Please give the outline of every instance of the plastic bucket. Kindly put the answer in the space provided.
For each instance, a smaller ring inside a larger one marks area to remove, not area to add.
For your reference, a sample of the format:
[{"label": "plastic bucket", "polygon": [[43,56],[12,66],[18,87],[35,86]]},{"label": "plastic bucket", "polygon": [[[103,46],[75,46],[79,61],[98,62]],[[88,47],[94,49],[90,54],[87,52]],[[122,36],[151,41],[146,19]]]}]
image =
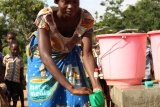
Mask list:
[{"label": "plastic bucket", "polygon": [[132,85],[141,84],[142,80],[144,77],[145,72],[146,56],[146,43],[147,33],[121,33],[119,34],[106,34],[98,35],[96,36],[99,42],[100,50],[100,55],[102,63],[102,70],[104,75],[104,79],[105,79],[108,85]]},{"label": "plastic bucket", "polygon": [[151,43],[152,55],[154,68],[154,72],[155,78],[159,83],[160,85],[160,30],[156,30],[158,31],[152,31],[148,32],[149,38],[150,36]]}]

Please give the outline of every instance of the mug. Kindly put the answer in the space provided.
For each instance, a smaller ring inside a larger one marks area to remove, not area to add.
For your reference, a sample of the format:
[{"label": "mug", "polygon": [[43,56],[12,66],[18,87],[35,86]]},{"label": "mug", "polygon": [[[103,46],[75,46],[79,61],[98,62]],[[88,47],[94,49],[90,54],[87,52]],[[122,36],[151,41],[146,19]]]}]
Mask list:
[{"label": "mug", "polygon": [[104,107],[105,102],[104,97],[102,91],[103,90],[96,90],[91,94],[89,96],[90,103],[92,107]]}]

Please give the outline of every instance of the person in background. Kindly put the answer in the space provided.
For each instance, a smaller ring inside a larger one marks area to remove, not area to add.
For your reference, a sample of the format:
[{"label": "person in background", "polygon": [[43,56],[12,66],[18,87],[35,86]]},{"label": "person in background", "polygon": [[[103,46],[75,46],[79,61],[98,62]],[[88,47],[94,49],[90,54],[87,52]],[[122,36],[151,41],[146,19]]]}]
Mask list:
[{"label": "person in background", "polygon": [[[103,78],[99,78],[101,79],[99,80],[103,90],[107,104],[107,105],[105,106],[110,107],[111,100],[110,97],[109,87],[106,82]],[[92,51],[96,53],[94,53],[95,55],[96,63],[99,69],[99,73],[102,74],[103,74],[102,70],[102,66],[100,56],[100,48],[98,43],[97,42],[94,46],[94,51]]]},{"label": "person in background", "polygon": [[[3,64],[6,68],[5,79],[4,77],[5,81],[6,86],[7,84],[8,98],[9,104],[10,106],[11,98],[13,99],[13,107],[16,107],[19,96],[21,90],[21,86],[20,84],[21,80],[22,82],[24,81],[23,68],[24,67],[23,60],[19,55],[19,46],[17,42],[16,41],[12,41],[9,46],[10,52],[10,53],[5,56],[3,60]],[[25,106],[23,105],[22,105],[23,107]]]},{"label": "person in background", "polygon": [[147,37],[147,41],[146,52],[146,63],[145,76],[142,81],[143,82],[148,81],[152,81],[150,80],[154,79],[154,71],[153,66],[152,53],[150,39],[151,38]]},{"label": "person in background", "polygon": [[58,4],[58,8],[52,7],[45,8],[40,11],[37,16],[35,23],[38,28],[38,32],[34,32],[28,42],[27,47],[28,64],[27,71],[27,75],[28,79],[27,83],[28,95],[28,106],[31,107],[35,106],[36,107],[42,106],[43,107],[91,107],[88,103],[89,99],[88,95],[92,93],[91,89],[87,87],[86,78],[81,60],[80,59],[80,50],[77,44],[81,40],[82,53],[82,57],[84,66],[90,78],[92,84],[93,90],[102,90],[99,81],[94,78],[94,73],[96,66],[92,52],[92,36],[94,20],[90,13],[86,10],[79,7],[80,0],[54,0],[55,3]]},{"label": "person in background", "polygon": [[[7,87],[4,82],[5,68],[4,70],[3,63],[3,57],[1,51],[0,53],[0,107],[9,107],[8,101],[7,98]],[[2,42],[0,38],[0,50],[2,47]]]},{"label": "person in background", "polygon": [[[4,56],[10,53],[9,44],[14,41],[16,41],[16,34],[13,32],[8,32],[7,35],[6,40],[8,44],[8,46],[4,47],[2,52],[3,56]],[[20,95],[21,107],[24,107],[24,94],[23,89],[25,89],[26,84],[24,84],[26,83],[21,81],[21,86]],[[21,49],[20,47],[19,54],[22,58],[23,55],[21,54],[23,54],[21,50]]]},{"label": "person in background", "polygon": [[12,32],[8,32],[7,35],[6,40],[8,44],[7,46],[3,48],[2,52],[3,56],[7,55],[9,52],[10,54],[9,45],[11,42],[16,40],[16,34]]}]

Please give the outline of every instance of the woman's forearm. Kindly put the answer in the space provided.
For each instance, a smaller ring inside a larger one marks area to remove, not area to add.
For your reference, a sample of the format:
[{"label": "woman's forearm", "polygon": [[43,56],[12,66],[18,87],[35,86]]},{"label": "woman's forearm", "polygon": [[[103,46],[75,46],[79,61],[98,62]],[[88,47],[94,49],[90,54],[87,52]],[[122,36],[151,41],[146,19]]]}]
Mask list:
[{"label": "woman's forearm", "polygon": [[[97,68],[93,55],[91,54],[87,54],[89,55],[83,55],[83,57],[82,57],[85,68],[89,76],[90,80],[92,84],[92,86],[93,88],[98,87],[99,87],[100,84],[99,83],[94,77],[94,73],[96,66]],[[99,86],[97,86],[97,85],[98,85]]]},{"label": "woman's forearm", "polygon": [[62,74],[57,66],[51,57],[52,56],[43,56],[43,54],[41,58],[42,60],[42,61],[50,73],[51,73],[55,80],[56,80],[63,86],[70,91],[71,91],[71,90],[73,87],[68,81],[63,74]]},{"label": "woman's forearm", "polygon": [[40,55],[40,57],[43,63],[54,78],[56,80],[59,82],[60,82],[60,84],[66,88],[67,88],[70,92],[73,87],[68,81],[63,74],[62,74],[57,66],[51,56],[52,50],[51,50],[52,48],[50,42],[50,37],[48,36],[49,34],[47,30],[43,29],[40,29],[39,27],[38,32],[38,47]]}]

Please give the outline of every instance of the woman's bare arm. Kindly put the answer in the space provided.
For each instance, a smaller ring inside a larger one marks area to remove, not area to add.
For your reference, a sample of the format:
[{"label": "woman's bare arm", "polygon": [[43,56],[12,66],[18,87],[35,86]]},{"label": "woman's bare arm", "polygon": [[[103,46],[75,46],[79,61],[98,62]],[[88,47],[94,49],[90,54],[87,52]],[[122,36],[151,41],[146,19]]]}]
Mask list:
[{"label": "woman's bare arm", "polygon": [[93,89],[101,89],[101,87],[99,81],[97,81],[94,77],[94,73],[96,66],[97,68],[92,52],[92,35],[91,33],[87,33],[83,35],[82,40],[82,57],[85,68],[88,74],[92,84]]},{"label": "woman's bare arm", "polygon": [[73,87],[68,81],[63,74],[62,74],[57,66],[51,56],[52,50],[51,52],[51,47],[49,33],[47,30],[39,28],[38,31],[38,46],[40,54],[41,59],[44,64],[47,68],[50,73],[51,73],[55,80],[59,81],[61,85],[65,87],[67,89],[73,94],[79,95],[88,94],[92,93],[93,92],[89,89],[85,87],[80,88],[78,89]]}]

